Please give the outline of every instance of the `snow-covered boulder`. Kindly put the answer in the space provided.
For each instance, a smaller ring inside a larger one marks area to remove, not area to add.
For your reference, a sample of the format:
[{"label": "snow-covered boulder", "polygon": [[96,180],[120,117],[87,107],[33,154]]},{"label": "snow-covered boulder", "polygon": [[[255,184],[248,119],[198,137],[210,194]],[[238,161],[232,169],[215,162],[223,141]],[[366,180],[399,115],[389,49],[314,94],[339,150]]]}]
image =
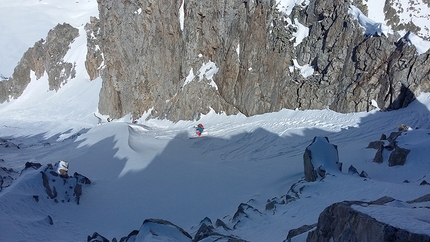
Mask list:
[{"label": "snow-covered boulder", "polygon": [[0,190],[1,192],[3,188],[10,186],[15,179],[19,176],[19,172],[15,171],[14,170],[10,168],[10,169],[4,167],[0,167]]},{"label": "snow-covered boulder", "polygon": [[233,216],[232,221],[234,224],[233,228],[236,229],[240,227],[245,226],[247,220],[257,217],[261,216],[262,213],[257,209],[247,203],[241,203]]},{"label": "snow-covered boulder", "polygon": [[324,178],[328,172],[332,174],[342,171],[342,165],[339,161],[337,146],[330,143],[327,137],[314,137],[313,142],[307,147],[303,156],[304,162],[304,168],[305,180],[310,182],[315,181],[319,178]]},{"label": "snow-covered boulder", "polygon": [[48,198],[52,199],[56,202],[69,202],[74,201],[79,204],[83,186],[91,184],[91,181],[86,177],[76,172],[71,176],[60,174],[58,172],[61,162],[61,161],[54,164],[56,165],[49,164],[43,167],[42,171],[39,172],[42,174],[42,183],[48,196]]},{"label": "snow-covered boulder", "polygon": [[347,201],[336,203],[326,208],[320,215],[318,221],[317,228],[308,234],[307,241],[389,241],[393,242],[408,241],[430,241],[430,227],[428,221],[430,214],[430,210],[427,208],[429,200],[429,194],[419,199],[407,202],[400,201],[389,197],[383,197],[373,202],[351,201]]},{"label": "snow-covered boulder", "polygon": [[211,220],[207,217],[206,217],[200,222],[200,226],[194,237],[193,241],[230,241],[245,242],[245,240],[243,240],[232,235],[226,235],[222,233],[227,231],[225,230],[231,230],[220,220],[218,218],[214,226]]},{"label": "snow-covered boulder", "polygon": [[145,241],[175,241],[179,242],[186,241],[192,242],[192,238],[190,234],[181,228],[166,220],[158,219],[146,219],[143,223],[135,239],[136,242]]},{"label": "snow-covered boulder", "polygon": [[[199,223],[197,231],[194,232],[194,237],[182,228],[166,220],[160,219],[145,219],[139,230],[134,230],[127,236],[123,237],[118,240],[115,237],[112,241],[124,241],[132,242],[155,241],[171,241],[180,242],[185,241],[189,242],[194,241],[194,242],[201,241],[225,241],[246,242],[246,241],[230,233],[232,231],[224,222],[219,219],[216,220],[215,225],[207,216]],[[105,237],[96,232],[95,231],[92,235],[87,237],[87,242],[109,242],[109,240]],[[239,209],[246,205],[240,204]]]},{"label": "snow-covered boulder", "polygon": [[109,242],[109,240],[96,232],[91,236],[88,236],[87,238],[87,242]]}]

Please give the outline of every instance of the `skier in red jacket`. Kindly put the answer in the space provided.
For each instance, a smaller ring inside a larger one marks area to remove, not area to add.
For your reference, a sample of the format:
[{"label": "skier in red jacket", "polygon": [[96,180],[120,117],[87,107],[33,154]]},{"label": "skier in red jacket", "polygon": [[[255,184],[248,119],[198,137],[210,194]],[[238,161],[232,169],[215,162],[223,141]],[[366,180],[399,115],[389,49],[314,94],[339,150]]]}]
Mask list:
[{"label": "skier in red jacket", "polygon": [[197,124],[199,125],[195,126],[196,130],[196,134],[200,137],[202,135],[204,128],[205,127],[201,124]]}]

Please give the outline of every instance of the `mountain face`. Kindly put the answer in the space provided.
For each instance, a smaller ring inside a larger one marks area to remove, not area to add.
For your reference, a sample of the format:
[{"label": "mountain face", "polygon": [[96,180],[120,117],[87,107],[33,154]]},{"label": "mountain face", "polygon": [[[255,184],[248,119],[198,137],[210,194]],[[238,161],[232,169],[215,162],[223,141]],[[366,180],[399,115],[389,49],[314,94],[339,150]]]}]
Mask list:
[{"label": "mountain face", "polygon": [[[375,100],[381,109],[397,109],[405,106],[414,99],[414,95],[422,91],[429,91],[429,52],[417,56],[415,47],[409,44],[406,36],[400,39],[398,35],[381,36],[373,34],[363,34],[363,28],[348,12],[352,2],[336,0],[325,1],[315,0],[304,6],[296,6],[288,16],[277,9],[275,1],[203,1],[199,0],[181,1],[112,1],[99,1],[100,27],[98,40],[105,59],[105,68],[102,75],[103,81],[99,106],[100,111],[117,118],[131,112],[134,117],[139,117],[146,111],[151,110],[151,116],[173,120],[192,119],[212,108],[217,112],[235,113],[240,112],[248,116],[279,110],[283,108],[318,109],[328,108],[340,112],[364,111],[372,109],[371,100]],[[299,43],[300,24],[308,28],[308,36]],[[314,74],[307,76],[299,68],[306,65],[312,66]],[[182,27],[179,14],[182,7],[184,15]],[[217,74],[208,75],[210,71]]]},{"label": "mountain face", "polygon": [[[197,119],[211,109],[228,114],[242,113],[248,116],[286,109],[330,109],[339,112],[367,111],[373,109],[372,102],[382,110],[404,108],[421,92],[430,91],[430,78],[429,51],[419,55],[409,40],[409,33],[402,37],[398,34],[365,33],[357,18],[350,14],[351,1],[329,0],[315,0],[295,6],[290,13],[280,11],[276,0],[248,1],[222,0],[218,1],[200,0],[171,1],[115,0],[98,1],[99,19],[93,17],[86,27],[88,42],[86,67],[91,79],[101,76],[103,82],[99,97],[99,112],[117,118],[131,113],[134,118],[138,118],[148,111],[150,117],[166,118],[173,121]],[[13,80],[0,82],[2,101],[6,101],[11,94],[9,90],[16,78],[14,73]],[[395,8],[385,7],[390,16],[396,16]],[[407,28],[399,23],[400,18],[392,17],[395,24],[402,25],[398,29]],[[19,64],[29,62],[25,55]],[[366,7],[356,6],[366,12]],[[66,50],[69,42],[64,41]],[[56,85],[50,87],[56,90]]]}]

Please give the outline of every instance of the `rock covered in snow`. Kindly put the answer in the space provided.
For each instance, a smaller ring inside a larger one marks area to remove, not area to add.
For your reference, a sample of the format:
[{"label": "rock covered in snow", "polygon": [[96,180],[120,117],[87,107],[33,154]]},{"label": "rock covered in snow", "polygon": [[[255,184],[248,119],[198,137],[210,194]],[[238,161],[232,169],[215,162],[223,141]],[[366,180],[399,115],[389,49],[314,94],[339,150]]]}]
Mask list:
[{"label": "rock covered in snow", "polygon": [[327,173],[336,173],[342,170],[342,165],[339,161],[337,146],[330,143],[327,137],[314,137],[312,143],[307,147],[303,156],[304,162],[304,172],[306,181],[315,181],[319,178],[324,178]]},{"label": "rock covered in snow", "polygon": [[304,225],[296,229],[293,229],[289,231],[287,237],[285,241],[287,242],[291,242],[293,238],[299,235],[307,232],[313,229],[317,226],[316,222],[315,224],[308,225]]},{"label": "rock covered in snow", "polygon": [[348,169],[348,173],[350,174],[357,175],[364,178],[369,178],[368,174],[363,170],[360,174],[358,171],[355,167],[351,165]]},{"label": "rock covered in snow", "polygon": [[88,236],[87,238],[87,242],[109,242],[109,240],[96,232],[91,236]]},{"label": "rock covered in snow", "polygon": [[246,241],[230,235],[226,235],[221,233],[231,229],[228,229],[227,227],[222,221],[218,219],[215,224],[215,227],[212,222],[209,218],[205,217],[200,223],[200,226],[194,237],[193,241],[230,241],[241,242]]},{"label": "rock covered in snow", "polygon": [[10,186],[13,181],[19,176],[19,173],[15,171],[12,169],[8,169],[4,167],[0,167],[0,190],[1,192],[3,188],[6,187]]},{"label": "rock covered in snow", "polygon": [[233,228],[236,229],[239,227],[244,226],[244,223],[245,225],[247,219],[251,219],[249,218],[256,216],[260,216],[262,213],[260,211],[249,204],[247,203],[241,203],[238,207],[237,211],[236,212],[233,216],[232,223],[233,221],[234,225]]},{"label": "rock covered in snow", "polygon": [[[232,229],[227,226],[221,219],[216,219],[215,225],[210,218],[206,217],[202,220],[200,222],[197,230],[193,236],[182,228],[166,220],[160,219],[146,219],[139,230],[134,230],[128,236],[120,238],[120,241],[138,242],[147,241],[195,241],[193,242],[202,241],[223,241],[228,242],[232,241],[239,242],[246,242],[246,241],[237,236],[233,235],[232,232],[240,222],[242,224],[256,214],[261,215],[259,211],[248,204],[243,203],[240,204],[236,213],[230,221],[234,228]],[[96,232],[92,236],[88,236],[88,242],[105,241],[110,241]],[[115,237],[112,241],[117,241]]]},{"label": "rock covered in snow", "polygon": [[75,172],[73,176],[69,176],[66,174],[59,174],[58,172],[61,162],[57,162],[53,167],[52,163],[42,167],[37,163],[26,165],[26,169],[29,169],[31,167],[41,167],[42,183],[48,198],[52,199],[56,202],[69,202],[73,201],[79,204],[83,186],[91,184],[91,181],[86,177],[76,172]]},{"label": "rock covered in snow", "polygon": [[186,241],[192,241],[191,235],[183,229],[172,223],[166,220],[158,219],[146,219],[143,223],[136,236],[135,241],[179,241],[177,242]]},{"label": "rock covered in snow", "polygon": [[389,197],[383,197],[373,202],[351,201],[347,201],[336,203],[326,208],[320,215],[318,221],[317,228],[308,234],[307,241],[388,241],[392,242],[415,241],[430,241],[430,232],[426,234],[419,233],[413,227],[414,225],[407,223],[412,219],[419,221],[420,226],[426,227],[430,229],[427,219],[430,214],[430,209],[423,207],[426,204],[418,204],[422,202],[428,202],[428,194],[426,199],[417,199],[410,202],[402,202]]}]

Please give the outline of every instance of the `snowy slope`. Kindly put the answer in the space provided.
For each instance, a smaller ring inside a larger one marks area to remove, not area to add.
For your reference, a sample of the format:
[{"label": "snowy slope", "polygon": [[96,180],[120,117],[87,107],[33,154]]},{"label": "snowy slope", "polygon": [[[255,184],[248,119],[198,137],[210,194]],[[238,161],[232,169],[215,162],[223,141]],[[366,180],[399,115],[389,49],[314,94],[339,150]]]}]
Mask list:
[{"label": "snowy slope", "polygon": [[[252,241],[284,241],[289,230],[303,225],[316,223],[319,213],[331,203],[346,200],[371,201],[387,195],[405,201],[430,193],[430,186],[419,186],[423,180],[430,181],[429,142],[430,94],[423,94],[406,109],[390,112],[381,112],[341,114],[326,110],[310,110],[304,111],[286,110],[247,118],[243,115],[227,116],[223,114],[208,113],[198,121],[206,125],[205,138],[189,139],[197,122],[185,121],[174,123],[164,120],[138,120],[138,124],[130,124],[129,116],[100,125],[92,113],[97,112],[98,93],[101,86],[101,79],[90,82],[84,70],[85,40],[83,34],[76,40],[66,58],[77,63],[77,77],[66,84],[57,92],[47,92],[47,81],[45,77],[31,82],[21,98],[0,105],[0,138],[21,148],[7,147],[3,142],[0,146],[0,166],[21,171],[27,161],[46,164],[64,160],[70,162],[69,174],[77,172],[91,178],[92,184],[84,189],[80,204],[56,202],[45,197],[38,169],[25,172],[9,187],[0,192],[0,241],[83,241],[95,231],[108,238],[120,238],[141,227],[143,221],[148,218],[165,219],[181,227],[191,234],[195,233],[201,220],[206,217],[214,221],[218,218],[230,226],[235,224],[233,217],[240,203],[248,203],[261,212],[243,220],[232,233],[241,238]],[[8,76],[22,53],[19,46],[30,46],[37,40],[46,36],[47,31],[59,22],[69,21],[82,32],[83,23],[98,12],[95,0],[60,0],[25,1],[1,0],[0,9],[13,19],[38,23],[37,28],[17,22],[1,22],[2,29],[17,32],[12,36],[0,36],[2,56],[8,56],[7,65],[0,64],[0,73]],[[315,136],[326,136],[338,147],[340,160],[343,164],[343,172],[327,177],[323,182],[303,183],[303,152]],[[399,145],[411,150],[406,165],[399,167],[388,167],[386,156],[383,164],[372,163],[376,150],[366,148],[369,142],[378,140],[383,133],[389,135],[401,124],[405,124],[415,129],[399,138]],[[303,189],[299,199],[270,211],[265,210],[267,201],[285,196],[292,186]],[[351,165],[367,172],[371,179],[364,179],[347,173],[347,168]],[[420,225],[420,232],[428,233],[430,228]],[[401,220],[397,215],[387,221]],[[39,202],[35,201],[33,195],[40,195]],[[11,47],[11,41],[19,40]]]},{"label": "snowy slope", "polygon": [[[70,174],[76,171],[92,180],[92,185],[84,191],[80,205],[55,203],[51,200],[42,198],[37,203],[33,201],[32,194],[41,192],[41,184],[28,174],[0,193],[0,227],[8,229],[0,231],[0,236],[11,241],[32,239],[52,241],[62,238],[66,241],[81,241],[95,231],[109,238],[125,236],[134,229],[138,229],[146,218],[160,218],[168,220],[192,233],[200,220],[207,216],[213,220],[218,218],[230,221],[239,204],[253,200],[252,205],[264,213],[252,218],[233,233],[249,241],[282,241],[290,229],[306,224],[315,223],[320,212],[331,203],[344,200],[374,200],[383,196],[391,196],[402,201],[414,199],[430,192],[429,186],[419,186],[423,179],[430,179],[430,169],[428,144],[430,95],[425,93],[407,109],[391,112],[340,114],[328,110],[316,111],[296,111],[288,110],[247,118],[240,115],[227,117],[223,115],[208,114],[199,121],[206,125],[207,136],[199,139],[189,139],[194,122],[180,122],[175,124],[165,121],[153,120],[144,122],[140,125],[130,125],[120,120],[82,130],[77,136],[65,140],[61,137],[70,136],[70,129],[59,130],[55,122],[41,122],[45,129],[35,130],[24,121],[2,117],[1,137],[21,144],[23,148],[19,150],[1,150],[5,165],[18,167],[28,160],[45,164],[63,159],[70,162]],[[264,209],[267,200],[285,195],[293,184],[300,181],[303,176],[303,151],[315,136],[327,136],[333,144],[338,145],[340,159],[344,164],[344,172],[321,182],[298,184],[305,187],[300,199],[287,205],[278,207],[275,214]],[[375,150],[365,148],[370,141],[378,140],[382,133],[388,134],[396,129],[402,123],[421,128],[401,137],[401,145],[412,150],[406,165],[402,167],[388,167],[387,162],[377,164],[372,162]],[[371,179],[363,179],[346,173],[346,168],[353,164],[359,171],[365,170]],[[55,223],[51,226],[45,220],[49,214]],[[58,130],[56,134],[47,136],[50,129]]]}]

